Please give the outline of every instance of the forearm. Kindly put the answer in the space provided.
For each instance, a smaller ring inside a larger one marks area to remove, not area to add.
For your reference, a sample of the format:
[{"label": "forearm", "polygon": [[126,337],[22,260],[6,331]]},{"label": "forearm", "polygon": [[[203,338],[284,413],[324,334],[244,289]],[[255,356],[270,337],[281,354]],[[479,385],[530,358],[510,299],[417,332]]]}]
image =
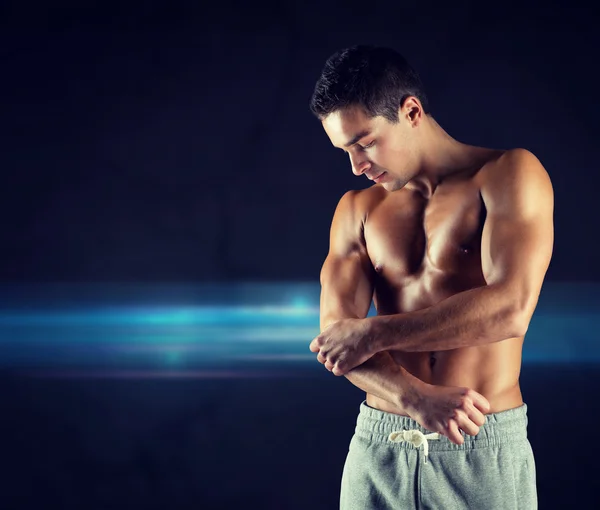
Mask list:
[{"label": "forearm", "polygon": [[408,407],[415,399],[417,388],[423,383],[394,361],[389,352],[379,352],[362,364],[344,375],[353,385],[366,392],[382,399],[398,407]]},{"label": "forearm", "polygon": [[524,322],[508,292],[504,289],[490,286],[485,286],[458,293],[430,307],[417,311],[399,314],[367,318],[370,322],[380,350],[425,351],[438,351],[485,344],[523,335],[525,331]]},{"label": "forearm", "polygon": [[[397,407],[407,407],[414,399],[416,390],[422,382],[407,371],[399,364],[395,362],[389,352],[378,352],[367,361],[351,370],[345,376],[353,385],[367,393],[371,394],[384,400]],[[354,314],[349,313],[345,314],[330,314],[321,316],[321,332],[333,322],[342,318],[359,318]]]}]

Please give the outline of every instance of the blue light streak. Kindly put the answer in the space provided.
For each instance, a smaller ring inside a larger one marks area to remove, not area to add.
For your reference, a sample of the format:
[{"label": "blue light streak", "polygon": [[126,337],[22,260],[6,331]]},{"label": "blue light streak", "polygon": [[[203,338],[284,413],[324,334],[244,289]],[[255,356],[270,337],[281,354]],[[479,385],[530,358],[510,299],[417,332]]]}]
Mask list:
[{"label": "blue light streak", "polygon": [[[206,368],[223,370],[233,366],[304,364],[315,363],[314,355],[308,351],[309,342],[319,333],[318,284],[285,284],[230,286],[164,286],[156,287],[128,285],[126,292],[118,286],[62,286],[59,294],[55,287],[36,286],[0,288],[0,367],[67,367],[84,370],[92,366],[123,373],[142,368],[151,374],[158,370],[203,374]],[[597,340],[600,329],[600,320],[596,312],[600,299],[600,285],[546,284],[525,341],[523,355],[524,363],[600,362],[600,346]],[[369,315],[376,313],[372,306]],[[78,300],[78,294],[87,298]]]}]

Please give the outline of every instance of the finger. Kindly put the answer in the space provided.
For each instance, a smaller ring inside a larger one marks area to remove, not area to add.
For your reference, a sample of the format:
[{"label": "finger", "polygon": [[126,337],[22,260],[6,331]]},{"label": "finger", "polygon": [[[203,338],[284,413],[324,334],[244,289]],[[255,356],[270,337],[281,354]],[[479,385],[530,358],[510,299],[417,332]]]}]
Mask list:
[{"label": "finger", "polygon": [[454,419],[450,419],[446,427],[446,434],[450,441],[458,445],[462,445],[464,441],[462,436],[459,431],[457,423]]},{"label": "finger", "polygon": [[318,355],[317,354],[317,359],[320,363],[324,364],[327,360],[327,359],[320,351]]},{"label": "finger", "polygon": [[358,366],[354,359],[346,356],[340,356],[339,360],[332,359],[333,363],[337,366],[339,375],[343,375],[346,374]]},{"label": "finger", "polygon": [[323,351],[322,351],[326,357],[332,364],[333,365],[337,363],[338,361],[337,354],[335,353],[330,350],[325,352]]},{"label": "finger", "polygon": [[313,340],[310,344],[309,348],[311,352],[318,352],[320,347],[319,347],[318,343],[320,343],[317,341],[318,337],[314,339]]},{"label": "finger", "polygon": [[489,413],[490,409],[490,405],[488,400],[480,394],[473,390],[469,390],[466,396],[468,396],[472,401],[475,407],[480,410],[484,414]]},{"label": "finger", "polygon": [[463,408],[467,415],[469,419],[479,427],[484,424],[486,420],[484,414],[471,403],[466,402]]},{"label": "finger", "polygon": [[325,367],[331,372],[333,370],[334,366],[330,361],[326,361],[325,363]]},{"label": "finger", "polygon": [[333,371],[334,375],[339,376],[340,376],[344,375],[345,371],[342,364],[340,363],[336,363],[333,367]]},{"label": "finger", "polygon": [[472,436],[476,436],[479,432],[479,427],[471,421],[466,412],[462,410],[456,410],[456,422],[459,428],[467,434]]}]

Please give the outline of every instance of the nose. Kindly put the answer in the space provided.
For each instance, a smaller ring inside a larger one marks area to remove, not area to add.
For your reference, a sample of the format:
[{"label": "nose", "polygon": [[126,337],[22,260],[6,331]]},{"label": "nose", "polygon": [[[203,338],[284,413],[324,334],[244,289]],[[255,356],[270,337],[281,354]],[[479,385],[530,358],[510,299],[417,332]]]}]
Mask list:
[{"label": "nose", "polygon": [[365,171],[369,169],[371,165],[370,163],[364,155],[354,155],[349,153],[352,170],[355,175],[358,176],[362,175]]}]

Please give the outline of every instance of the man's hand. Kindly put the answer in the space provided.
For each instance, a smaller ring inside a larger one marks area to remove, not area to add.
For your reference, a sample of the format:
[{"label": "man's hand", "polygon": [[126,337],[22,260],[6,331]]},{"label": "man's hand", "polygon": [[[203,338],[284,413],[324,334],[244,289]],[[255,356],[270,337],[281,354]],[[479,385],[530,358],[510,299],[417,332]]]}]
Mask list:
[{"label": "man's hand", "polygon": [[331,324],[310,343],[310,350],[318,354],[317,358],[326,368],[337,376],[343,375],[370,358],[379,351],[374,346],[374,336],[370,326],[371,322],[365,319],[341,319]]},{"label": "man's hand", "polygon": [[489,412],[490,405],[487,399],[472,389],[446,386],[436,386],[424,383],[415,393],[416,397],[405,409],[409,416],[425,428],[448,437],[450,441],[458,445],[463,444],[464,440],[460,430],[473,437],[479,433],[479,427],[486,423],[484,414]]}]

